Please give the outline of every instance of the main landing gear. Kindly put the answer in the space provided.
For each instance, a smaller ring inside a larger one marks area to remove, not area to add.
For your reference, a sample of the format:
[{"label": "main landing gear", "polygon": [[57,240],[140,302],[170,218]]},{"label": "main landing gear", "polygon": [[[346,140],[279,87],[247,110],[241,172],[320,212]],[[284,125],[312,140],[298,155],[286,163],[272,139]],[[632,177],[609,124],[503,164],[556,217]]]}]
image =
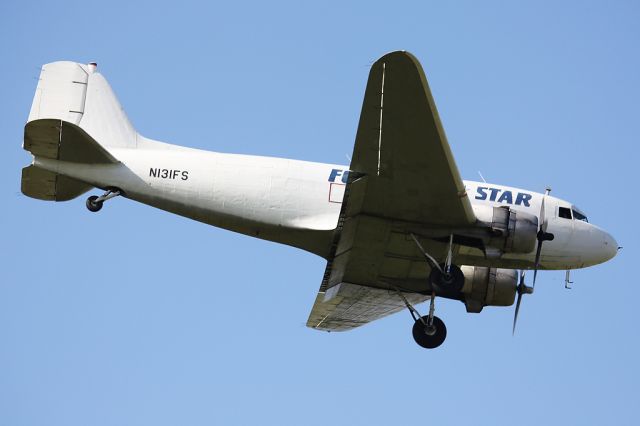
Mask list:
[{"label": "main landing gear", "polygon": [[431,294],[429,314],[424,316],[420,316],[419,312],[414,308],[400,292],[398,292],[411,314],[414,320],[414,324],[412,330],[413,337],[417,344],[424,348],[431,349],[435,348],[441,345],[446,338],[447,332],[444,322],[439,318],[434,315],[435,309],[435,291]]},{"label": "main landing gear", "polygon": [[438,264],[434,258],[428,254],[415,236],[410,234],[411,236],[431,267],[431,273],[429,277],[431,289],[430,306],[428,315],[422,316],[419,313],[397,289],[398,293],[403,300],[411,314],[414,321],[412,329],[413,337],[417,344],[424,348],[431,349],[435,348],[441,345],[446,338],[447,332],[444,322],[439,318],[434,315],[435,309],[435,302],[436,292],[441,295],[448,295],[455,296],[461,291],[464,284],[464,276],[460,268],[452,263],[453,251],[453,235],[450,236],[447,256],[444,264]]},{"label": "main landing gear", "polygon": [[87,198],[86,202],[86,206],[89,211],[94,212],[98,212],[103,206],[104,201],[106,201],[117,196],[121,195],[121,191],[117,189],[109,189],[101,196],[91,196]]}]

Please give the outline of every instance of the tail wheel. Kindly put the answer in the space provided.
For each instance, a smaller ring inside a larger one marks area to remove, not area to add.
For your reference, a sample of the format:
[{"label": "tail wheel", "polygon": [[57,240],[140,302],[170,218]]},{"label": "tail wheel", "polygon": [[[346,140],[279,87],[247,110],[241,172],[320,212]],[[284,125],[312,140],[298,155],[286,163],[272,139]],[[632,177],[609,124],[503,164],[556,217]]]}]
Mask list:
[{"label": "tail wheel", "polygon": [[93,212],[97,212],[101,209],[103,205],[103,201],[97,201],[99,197],[97,196],[91,196],[87,198],[86,202],[86,206],[89,211]]}]

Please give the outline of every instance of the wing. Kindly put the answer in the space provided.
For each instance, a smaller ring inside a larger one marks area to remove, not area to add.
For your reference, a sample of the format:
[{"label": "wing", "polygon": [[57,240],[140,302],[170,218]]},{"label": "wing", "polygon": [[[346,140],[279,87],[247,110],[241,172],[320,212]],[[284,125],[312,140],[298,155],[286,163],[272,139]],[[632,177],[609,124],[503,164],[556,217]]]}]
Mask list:
[{"label": "wing", "polygon": [[407,52],[393,52],[382,57],[371,68],[366,90],[350,170],[362,173],[369,178],[363,210],[370,214],[378,214],[391,219],[410,221],[435,225],[470,224],[476,221],[461,178],[454,160],[423,70],[416,58]]},{"label": "wing", "polygon": [[[343,204],[324,278],[306,326],[324,330],[347,330],[400,310],[405,306],[399,291],[412,303],[425,300],[430,269],[409,234],[414,229],[447,229],[472,226],[476,219],[449,146],[422,68],[416,58],[407,52],[392,52],[379,59],[371,68],[366,90]],[[439,261],[445,258],[446,245],[433,239],[423,239],[422,244]]]}]

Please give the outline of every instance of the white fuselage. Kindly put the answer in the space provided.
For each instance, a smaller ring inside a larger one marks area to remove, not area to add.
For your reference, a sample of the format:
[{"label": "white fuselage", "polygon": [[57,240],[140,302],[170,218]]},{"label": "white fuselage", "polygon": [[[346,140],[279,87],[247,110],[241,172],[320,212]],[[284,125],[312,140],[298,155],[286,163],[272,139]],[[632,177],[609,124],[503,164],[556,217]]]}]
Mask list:
[{"label": "white fuselage", "polygon": [[[295,246],[327,258],[333,232],[338,222],[348,167],[337,165],[276,158],[218,153],[171,145],[141,138],[136,149],[121,148],[110,151],[121,163],[104,165],[72,163],[36,157],[33,162],[41,168],[77,179],[100,188],[116,187],[124,191],[124,195],[139,202],[219,227],[264,239]],[[612,258],[617,250],[616,242],[609,234],[587,222],[558,216],[559,208],[572,209],[571,203],[546,195],[545,209],[549,232],[554,232],[555,239],[544,244],[542,255],[542,269],[576,269],[600,263]],[[496,205],[504,205],[539,216],[543,194],[493,184],[465,181],[465,185],[474,210],[479,213]],[[535,252],[525,254],[506,254],[489,262],[496,267],[533,267]],[[488,265],[483,252],[475,248],[461,247],[458,256],[468,265]]]}]

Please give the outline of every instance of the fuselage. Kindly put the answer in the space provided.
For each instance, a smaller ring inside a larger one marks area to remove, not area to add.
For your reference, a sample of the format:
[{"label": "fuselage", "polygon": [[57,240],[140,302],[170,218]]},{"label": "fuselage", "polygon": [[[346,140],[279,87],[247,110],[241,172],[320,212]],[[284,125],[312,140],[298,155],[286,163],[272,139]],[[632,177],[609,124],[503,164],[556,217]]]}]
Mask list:
[{"label": "fuselage", "polygon": [[[101,188],[120,188],[127,197],[154,207],[209,224],[251,236],[294,246],[325,257],[329,255],[332,235],[337,225],[349,168],[345,166],[276,158],[211,152],[162,143],[140,137],[137,149],[115,148],[110,151],[121,163],[96,165],[65,162],[37,157],[33,161],[41,168],[65,175]],[[587,221],[571,203],[552,196],[511,187],[465,180],[466,190],[474,210],[478,213],[495,206],[506,206],[538,216],[545,196],[545,215],[549,229],[556,237],[542,247],[541,269],[576,269],[604,262],[617,254],[617,244],[609,234]],[[489,261],[480,249],[462,246],[456,257],[463,264],[511,268],[532,268],[535,254],[505,254]]]}]

